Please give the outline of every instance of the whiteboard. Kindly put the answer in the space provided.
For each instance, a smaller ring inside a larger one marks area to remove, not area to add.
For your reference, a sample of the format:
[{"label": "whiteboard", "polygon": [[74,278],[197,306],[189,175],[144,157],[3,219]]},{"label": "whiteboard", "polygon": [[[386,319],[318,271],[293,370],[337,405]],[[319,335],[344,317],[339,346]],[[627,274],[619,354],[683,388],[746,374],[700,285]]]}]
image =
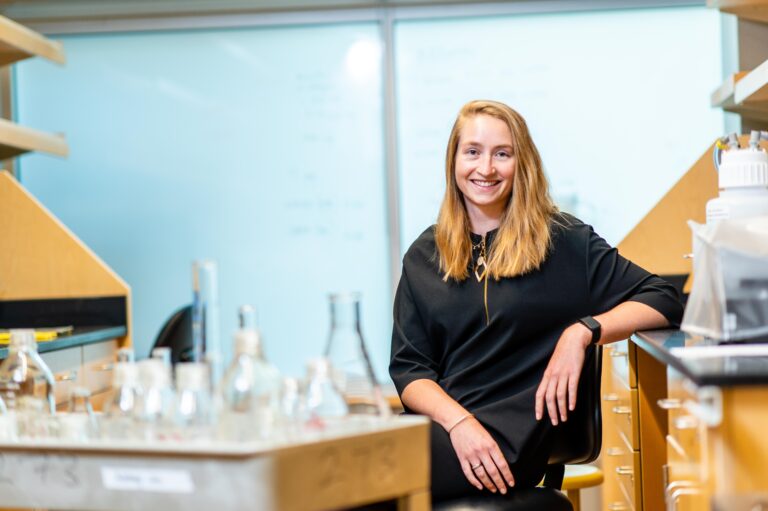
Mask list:
[{"label": "whiteboard", "polygon": [[400,178],[401,247],[404,252],[425,227],[435,222],[445,186],[445,149],[450,129],[461,106],[472,99],[495,99],[509,104],[525,117],[544,162],[554,198],[561,208],[587,221],[612,244],[617,244],[723,131],[723,112],[709,107],[709,95],[720,83],[720,37],[719,12],[702,7],[694,7],[475,18],[438,21],[398,21],[395,27],[397,120]]},{"label": "whiteboard", "polygon": [[238,306],[247,302],[256,305],[268,356],[285,374],[303,376],[305,360],[323,352],[330,325],[326,294],[345,289],[362,293],[363,326],[379,378],[386,379],[391,331],[391,300],[385,203],[380,34],[377,23],[161,33],[63,36],[68,62],[63,68],[36,59],[17,66],[17,100],[19,123],[39,129],[65,132],[72,152],[66,161],[34,154],[21,160],[22,183],[129,283],[133,291],[134,341],[138,355],[145,357],[165,319],[178,307],[191,301],[191,262],[197,258],[212,258],[218,262],[223,344],[230,347]]}]

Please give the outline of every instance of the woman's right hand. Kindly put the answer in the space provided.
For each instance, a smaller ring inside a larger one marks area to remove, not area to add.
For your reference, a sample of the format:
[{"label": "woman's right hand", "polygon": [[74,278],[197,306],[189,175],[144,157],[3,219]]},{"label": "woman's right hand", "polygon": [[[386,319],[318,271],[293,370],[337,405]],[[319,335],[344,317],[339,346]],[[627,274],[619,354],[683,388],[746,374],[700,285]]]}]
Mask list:
[{"label": "woman's right hand", "polygon": [[449,434],[454,449],[459,459],[465,476],[471,484],[480,490],[484,487],[494,493],[498,490],[502,495],[507,493],[507,485],[511,488],[514,484],[514,479],[508,464],[496,442],[476,418],[470,417],[454,427]]}]

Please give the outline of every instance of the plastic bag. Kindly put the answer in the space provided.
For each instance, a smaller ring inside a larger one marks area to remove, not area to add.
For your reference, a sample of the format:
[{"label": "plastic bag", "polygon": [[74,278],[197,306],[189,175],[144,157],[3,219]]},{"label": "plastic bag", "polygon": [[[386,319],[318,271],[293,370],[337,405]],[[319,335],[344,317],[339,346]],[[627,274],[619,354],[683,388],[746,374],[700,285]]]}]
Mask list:
[{"label": "plastic bag", "polygon": [[693,232],[694,278],[692,290],[687,303],[681,327],[682,331],[724,341],[738,341],[761,337],[768,337],[768,216],[747,219],[723,220],[707,225],[688,222]]}]

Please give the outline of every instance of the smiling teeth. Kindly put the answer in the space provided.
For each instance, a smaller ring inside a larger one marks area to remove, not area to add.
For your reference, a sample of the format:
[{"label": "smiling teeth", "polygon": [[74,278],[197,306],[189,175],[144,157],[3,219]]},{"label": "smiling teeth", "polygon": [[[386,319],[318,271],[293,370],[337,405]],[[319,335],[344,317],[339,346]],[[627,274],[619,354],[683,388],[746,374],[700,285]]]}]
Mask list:
[{"label": "smiling teeth", "polygon": [[484,181],[474,180],[473,182],[479,186],[488,187],[492,186],[498,183],[498,181]]}]

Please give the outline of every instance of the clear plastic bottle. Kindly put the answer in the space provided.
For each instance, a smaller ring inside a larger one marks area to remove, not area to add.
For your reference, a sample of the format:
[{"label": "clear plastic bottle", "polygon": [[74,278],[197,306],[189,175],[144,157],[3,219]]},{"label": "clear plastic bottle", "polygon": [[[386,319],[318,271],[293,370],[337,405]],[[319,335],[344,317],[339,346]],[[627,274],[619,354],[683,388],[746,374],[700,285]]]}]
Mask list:
[{"label": "clear plastic bottle", "polygon": [[189,362],[177,364],[176,369],[176,400],[174,418],[176,432],[175,436],[177,440],[194,441],[209,441],[212,437],[214,413],[210,385],[209,367],[204,363]]},{"label": "clear plastic bottle", "polygon": [[37,346],[33,330],[11,330],[8,357],[0,363],[0,380],[6,388],[7,406],[16,415],[18,436],[34,438],[47,436],[51,416],[55,414],[54,379],[53,374],[37,352]]},{"label": "clear plastic bottle", "polygon": [[168,372],[162,361],[155,359],[146,359],[138,362],[139,382],[139,390],[135,413],[138,437],[148,441],[167,440],[172,422],[174,395],[171,385]]},{"label": "clear plastic bottle", "polygon": [[744,218],[768,215],[768,153],[758,147],[739,148],[735,147],[722,153],[722,161],[719,166],[718,177],[719,196],[708,201],[706,208],[706,220],[708,224],[721,220]]},{"label": "clear plastic bottle", "polygon": [[388,417],[391,413],[375,375],[364,341],[360,325],[360,295],[356,293],[341,293],[330,295],[331,329],[324,356],[329,360],[333,370],[332,377],[337,388],[344,398],[352,414],[368,414]]},{"label": "clear plastic bottle", "polygon": [[268,438],[272,434],[279,408],[279,397],[282,381],[279,371],[265,360],[260,334],[256,326],[254,307],[246,305],[239,309],[240,328],[234,335],[234,358],[221,381],[219,392],[222,405],[220,421],[220,436],[224,439],[237,441],[258,438]]},{"label": "clear plastic bottle", "polygon": [[[114,366],[112,386],[113,392],[112,398],[105,403],[101,432],[104,438],[115,440],[135,439],[138,435],[135,417],[137,413],[137,408],[139,391],[138,382],[138,367],[134,362],[118,361]],[[131,360],[133,357],[123,357],[123,360]]]}]

